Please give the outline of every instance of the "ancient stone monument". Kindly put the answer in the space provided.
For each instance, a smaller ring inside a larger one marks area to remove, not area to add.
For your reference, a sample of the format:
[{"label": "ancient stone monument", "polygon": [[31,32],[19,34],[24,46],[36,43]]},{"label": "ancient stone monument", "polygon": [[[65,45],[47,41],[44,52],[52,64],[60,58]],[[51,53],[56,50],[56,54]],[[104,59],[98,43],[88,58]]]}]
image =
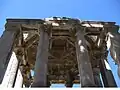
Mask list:
[{"label": "ancient stone monument", "polygon": [[[111,71],[106,65],[109,65],[107,60],[108,50],[115,62],[118,66],[118,74],[120,77],[120,35],[118,31],[120,27],[114,23],[116,22],[89,21],[82,21],[78,19],[63,17],[51,17],[53,18],[37,19],[6,19],[5,30],[0,39],[0,82],[3,87],[49,87],[53,83],[65,83],[67,87],[71,87],[75,83],[80,83],[82,88],[83,87],[117,87],[115,80]],[[31,75],[31,70],[35,71],[34,72],[34,76]],[[103,85],[101,81],[100,74],[102,75]]]}]

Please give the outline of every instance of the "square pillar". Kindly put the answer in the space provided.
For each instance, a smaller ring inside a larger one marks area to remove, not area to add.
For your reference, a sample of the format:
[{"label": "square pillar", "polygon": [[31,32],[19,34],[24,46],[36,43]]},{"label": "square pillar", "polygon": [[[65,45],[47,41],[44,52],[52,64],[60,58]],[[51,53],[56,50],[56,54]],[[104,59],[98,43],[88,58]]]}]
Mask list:
[{"label": "square pillar", "polygon": [[12,53],[9,63],[7,67],[7,69],[5,73],[4,77],[2,81],[2,85],[3,87],[12,88],[14,86],[14,82],[16,78],[17,69],[19,64],[17,63],[19,63],[17,58],[15,52],[12,52]]},{"label": "square pillar", "polygon": [[38,43],[37,52],[35,66],[35,73],[34,80],[32,86],[33,87],[46,87],[47,85],[47,69],[48,57],[48,53],[49,41],[49,37],[47,32],[44,32],[46,31],[42,29],[40,32],[39,45]]},{"label": "square pillar", "polygon": [[15,79],[15,84],[14,88],[22,88],[23,82],[23,77],[21,72],[20,69],[18,69],[17,74],[16,81]]},{"label": "square pillar", "polygon": [[0,82],[1,84],[3,79],[7,66],[9,61],[12,53],[13,45],[19,30],[17,29],[12,28],[14,29],[12,29],[8,28],[8,29],[4,31],[0,39]]},{"label": "square pillar", "polygon": [[92,71],[91,64],[89,58],[87,47],[83,33],[79,30],[77,30],[76,37],[76,53],[77,57],[78,67],[80,75],[81,88],[82,87],[92,87],[96,86],[94,82],[93,72]]},{"label": "square pillar", "polygon": [[93,68],[93,74],[95,83],[97,87],[103,87],[102,84],[100,77],[100,69],[98,67],[94,67],[96,68]]},{"label": "square pillar", "polygon": [[103,81],[104,85],[104,87],[117,87],[114,77],[111,70],[108,70],[105,65],[104,59],[101,58],[100,63],[100,69]]}]

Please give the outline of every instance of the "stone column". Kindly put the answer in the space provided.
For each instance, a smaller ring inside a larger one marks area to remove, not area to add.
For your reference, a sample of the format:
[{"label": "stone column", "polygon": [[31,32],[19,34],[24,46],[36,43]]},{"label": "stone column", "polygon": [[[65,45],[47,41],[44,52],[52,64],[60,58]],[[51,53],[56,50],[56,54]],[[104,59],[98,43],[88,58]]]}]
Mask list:
[{"label": "stone column", "polygon": [[100,77],[100,69],[99,65],[100,57],[101,53],[100,55],[100,50],[96,48],[97,49],[95,49],[90,52],[89,53],[91,61],[93,73],[95,83],[97,87],[102,87],[102,83]]},{"label": "stone column", "polygon": [[104,87],[117,87],[116,83],[113,76],[112,71],[107,69],[103,58],[102,60],[101,58],[100,63],[100,69],[103,81],[104,85]]},{"label": "stone column", "polygon": [[23,80],[22,74],[19,68],[17,74],[17,75],[14,88],[22,88]]},{"label": "stone column", "polygon": [[[110,54],[113,59],[118,66],[118,75],[120,78],[120,33],[116,32],[118,33],[114,33],[110,32],[107,34],[109,35],[110,43]],[[109,42],[109,41],[108,40],[108,42]]]},{"label": "stone column", "polygon": [[81,88],[82,87],[92,87],[96,86],[94,82],[93,74],[90,61],[89,58],[88,52],[85,40],[83,33],[79,30],[77,30],[76,37],[77,41],[76,39],[76,51],[77,57],[78,67],[80,75]]},{"label": "stone column", "polygon": [[[102,75],[102,79],[104,84],[104,87],[117,87],[115,80],[111,71],[111,70],[106,66],[110,65],[106,62],[107,60],[107,58],[108,53],[105,41],[102,45],[102,47],[100,51],[101,52],[100,56],[99,60],[100,58],[99,62],[100,61],[99,63],[101,75]],[[108,64],[108,65],[107,65],[107,64]]]},{"label": "stone column", "polygon": [[36,59],[35,66],[35,72],[34,81],[32,87],[46,87],[47,85],[47,69],[48,55],[49,40],[49,37],[47,32],[45,32],[45,29],[44,31],[42,27],[42,30],[40,32],[40,37],[38,46],[37,51]]},{"label": "stone column", "polygon": [[14,40],[15,40],[19,30],[14,28],[10,28],[8,27],[3,33],[0,39],[0,82],[1,84],[3,79],[7,66],[9,61],[12,53],[13,43],[14,45]]},{"label": "stone column", "polygon": [[72,87],[73,85],[73,81],[75,80],[74,76],[74,72],[72,70],[68,70],[67,73],[66,86],[67,87]]},{"label": "stone column", "polygon": [[16,78],[15,76],[17,72],[18,62],[17,58],[15,53],[13,52],[11,56],[9,64],[8,63],[7,69],[5,73],[4,77],[2,81],[2,85],[3,87],[12,88],[14,84],[14,82]]},{"label": "stone column", "polygon": [[97,68],[93,68],[93,74],[95,83],[97,87],[102,87],[102,83],[100,77],[100,69],[96,67]]}]

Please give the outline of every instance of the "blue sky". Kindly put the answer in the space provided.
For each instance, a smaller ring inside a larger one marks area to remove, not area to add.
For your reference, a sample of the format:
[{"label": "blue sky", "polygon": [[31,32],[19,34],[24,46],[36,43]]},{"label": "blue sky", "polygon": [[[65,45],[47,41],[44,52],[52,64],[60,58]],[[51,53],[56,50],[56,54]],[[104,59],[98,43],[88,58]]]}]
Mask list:
[{"label": "blue sky", "polygon": [[[120,0],[0,0],[0,35],[3,33],[4,27],[5,22],[6,18],[44,18],[54,16],[66,16],[75,18],[79,18],[83,20],[97,20],[110,21],[114,21],[118,24],[120,25]],[[113,65],[114,63],[111,58],[109,55],[109,62],[110,64],[114,75],[117,83],[120,88],[120,80],[117,75],[116,68],[118,66]]]}]

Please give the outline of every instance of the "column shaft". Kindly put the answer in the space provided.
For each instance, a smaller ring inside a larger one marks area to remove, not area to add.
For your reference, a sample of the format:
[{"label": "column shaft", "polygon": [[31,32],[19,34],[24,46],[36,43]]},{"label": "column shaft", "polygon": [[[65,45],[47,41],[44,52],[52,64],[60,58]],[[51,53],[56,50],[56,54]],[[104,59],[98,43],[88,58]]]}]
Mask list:
[{"label": "column shaft", "polygon": [[35,65],[35,72],[34,81],[32,87],[46,87],[47,85],[46,86],[47,83],[47,79],[46,81],[47,77],[47,67],[48,57],[48,53],[49,39],[48,33],[47,33],[43,30],[41,30],[40,34],[39,45],[38,43],[37,53]]},{"label": "column shaft", "polygon": [[91,65],[89,58],[88,52],[86,44],[85,39],[82,32],[79,30],[78,29],[76,36],[77,36],[76,47],[76,51],[78,64],[79,74],[80,72],[80,77],[81,87],[91,87],[95,86],[93,75]]},{"label": "column shaft", "polygon": [[17,74],[17,75],[14,88],[22,88],[23,80],[22,74],[19,68]]},{"label": "column shaft", "polygon": [[102,87],[102,83],[100,77],[100,69],[98,68],[93,68],[93,74],[95,83],[97,87]]},{"label": "column shaft", "polygon": [[12,55],[12,50],[14,42],[14,41],[16,38],[16,37],[18,30],[7,30],[3,32],[3,34],[0,39],[0,84],[2,81],[4,76],[8,63],[10,59],[11,53]]},{"label": "column shaft", "polygon": [[112,73],[111,70],[107,70],[105,66],[104,59],[101,59],[100,62],[100,69],[103,81],[104,85],[104,87],[117,87],[117,86]]},{"label": "column shaft", "polygon": [[13,52],[11,56],[9,64],[8,63],[7,70],[6,71],[3,79],[2,84],[3,87],[7,87],[8,89],[8,87],[12,88],[15,80],[15,76],[17,72],[18,62],[17,58],[14,52]]}]

